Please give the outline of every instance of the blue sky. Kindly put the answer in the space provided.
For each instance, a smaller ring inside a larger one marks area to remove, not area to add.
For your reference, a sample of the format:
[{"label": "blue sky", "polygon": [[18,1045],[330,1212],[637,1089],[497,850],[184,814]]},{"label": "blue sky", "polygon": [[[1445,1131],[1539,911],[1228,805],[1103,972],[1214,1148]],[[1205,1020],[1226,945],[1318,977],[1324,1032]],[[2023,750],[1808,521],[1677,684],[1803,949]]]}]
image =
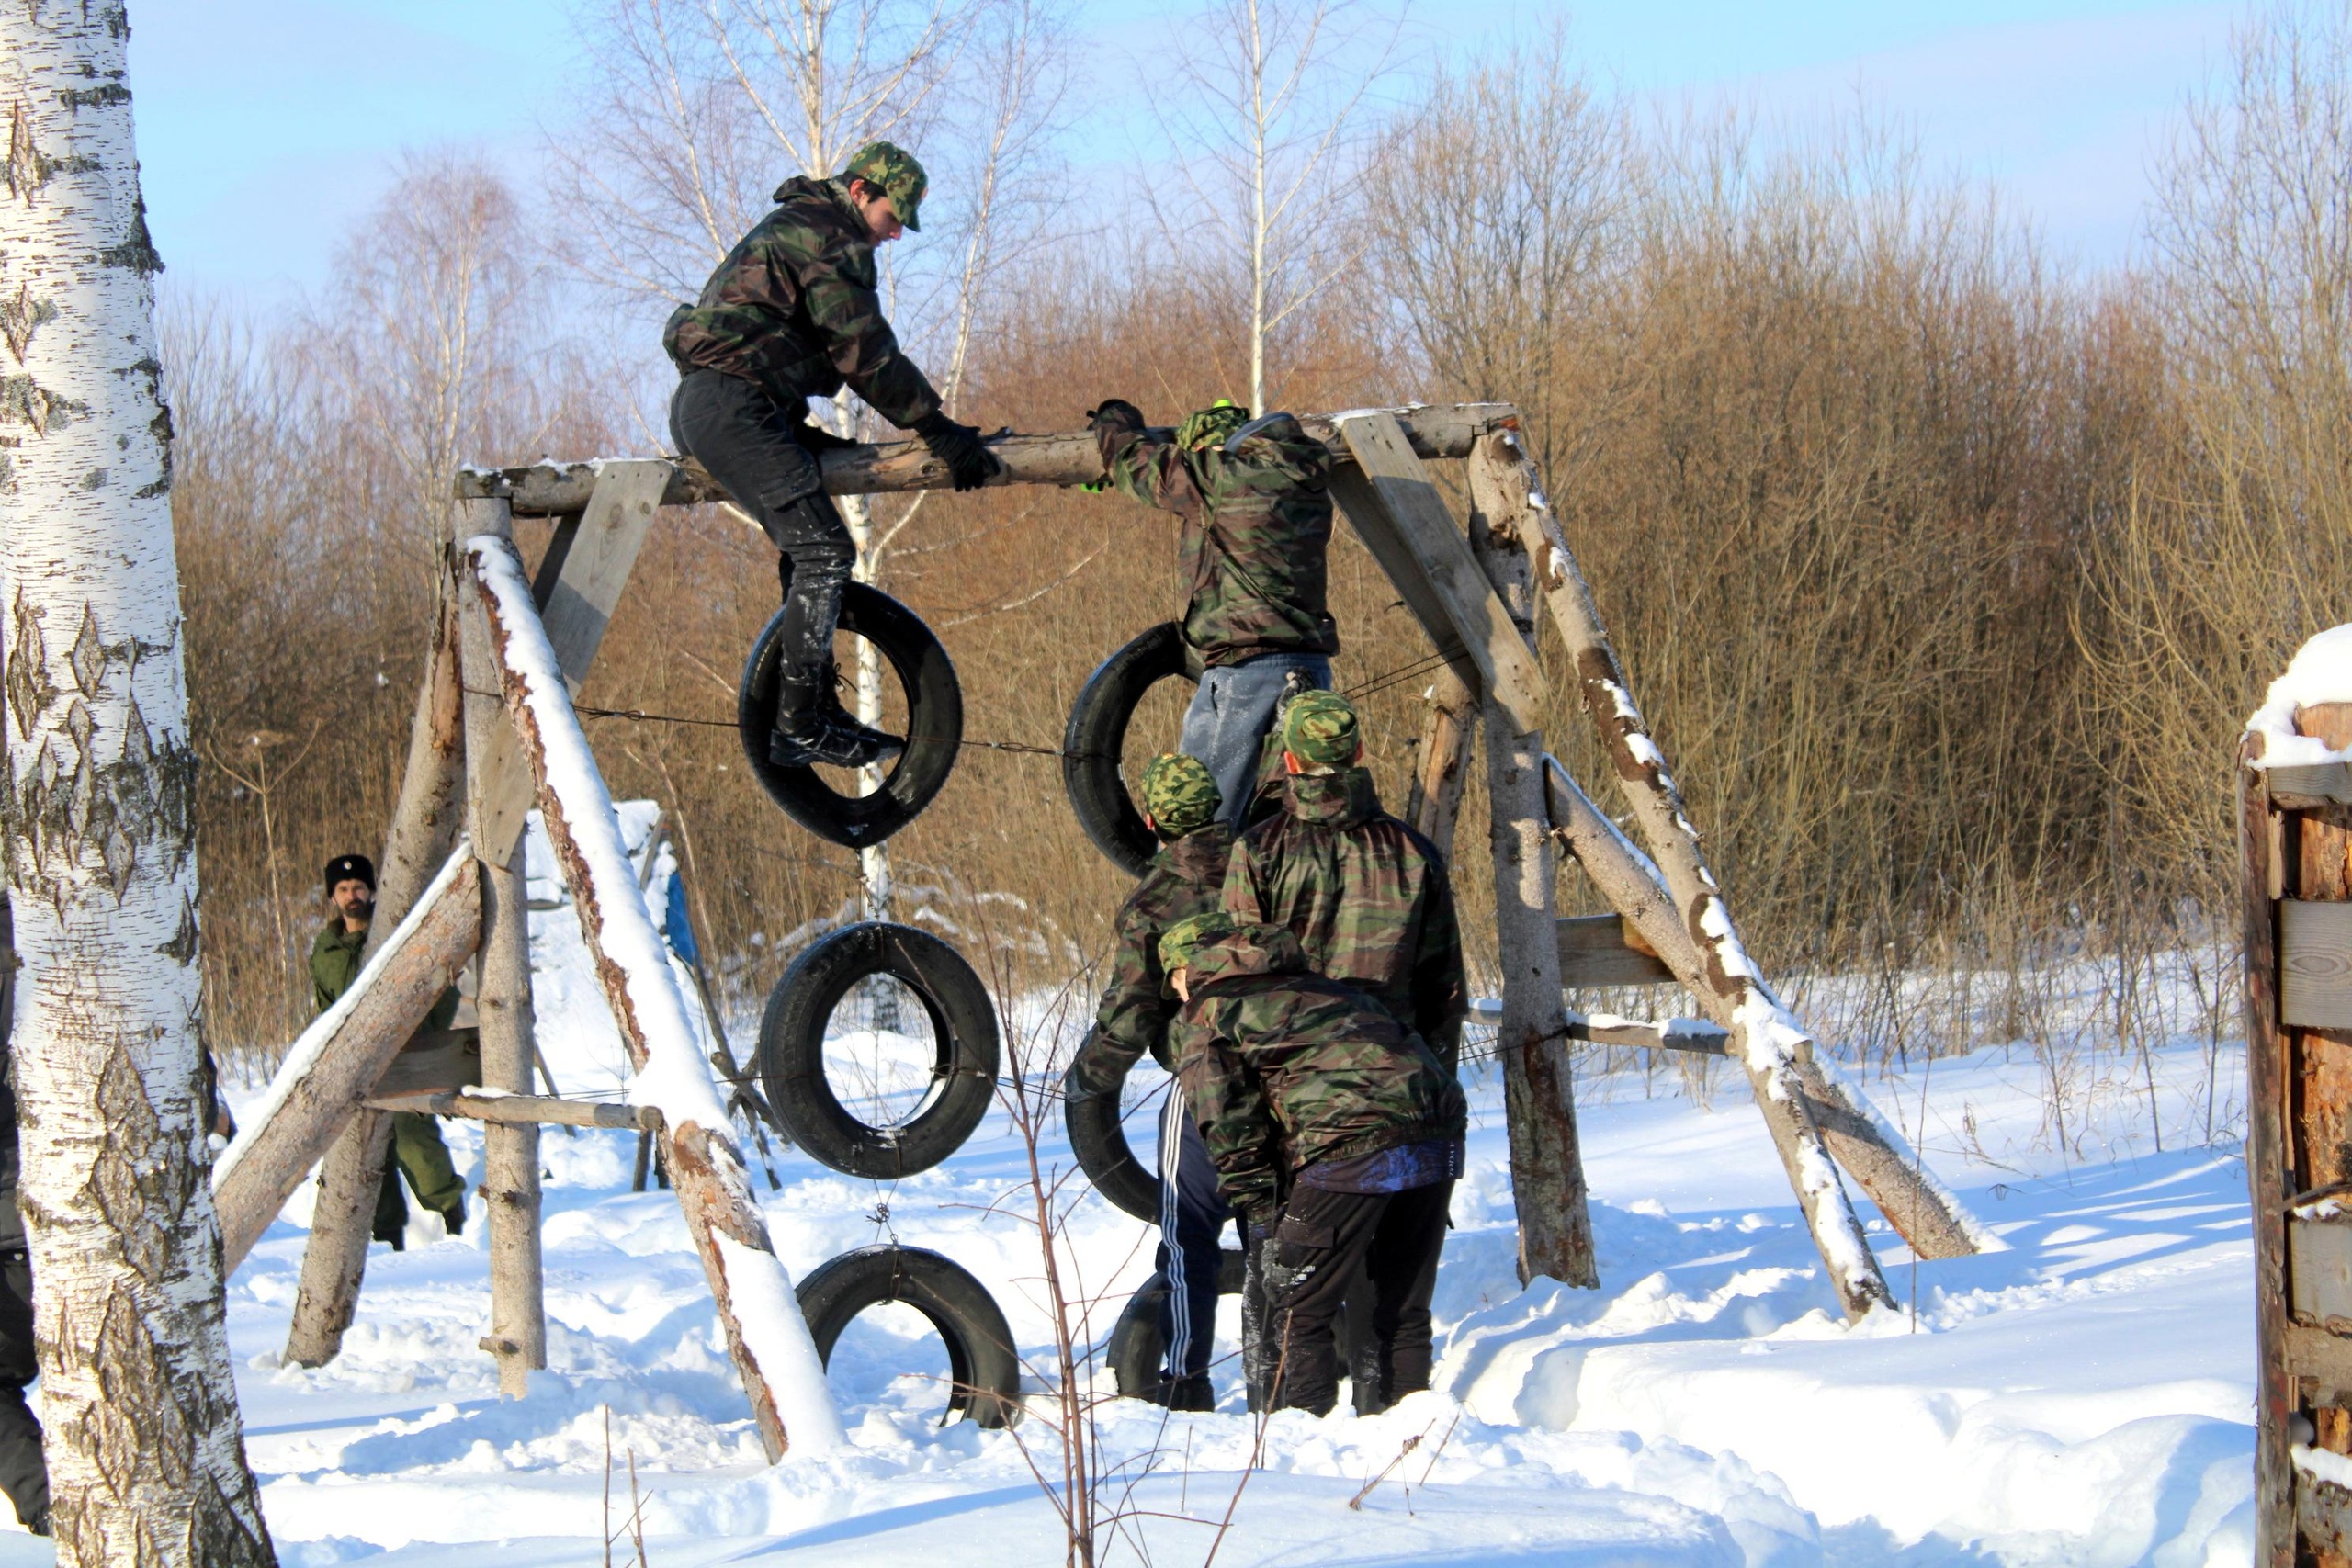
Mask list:
[{"label": "blue sky", "polygon": [[[1465,49],[1567,15],[1578,51],[1598,75],[1668,104],[1727,97],[1771,118],[1832,114],[1860,100],[1915,130],[1934,164],[1995,182],[2014,209],[2031,215],[2059,254],[2100,266],[2127,258],[2136,235],[2150,161],[2171,114],[2223,54],[2238,6],[2094,0],[1664,0],[1580,7],[1481,6],[1422,0],[1416,12],[1429,50]],[[545,0],[132,0],[131,65],[147,200],[173,286],[230,294],[262,307],[289,289],[319,288],[343,232],[380,190],[402,148],[443,143],[481,148],[528,184],[544,127],[561,127],[567,85],[582,69],[569,5]],[[1151,31],[1169,7],[1144,0],[1081,0],[1080,32],[1108,80],[1125,75],[1119,51]]]}]

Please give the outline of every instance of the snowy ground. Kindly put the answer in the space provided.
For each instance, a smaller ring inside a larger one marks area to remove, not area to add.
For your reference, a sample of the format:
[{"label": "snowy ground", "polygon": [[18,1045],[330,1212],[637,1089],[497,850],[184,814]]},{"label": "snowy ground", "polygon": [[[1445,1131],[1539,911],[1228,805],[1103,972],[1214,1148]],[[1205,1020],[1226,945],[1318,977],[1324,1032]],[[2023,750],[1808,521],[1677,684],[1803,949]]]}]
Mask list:
[{"label": "snowy ground", "polygon": [[[1993,1049],[1866,1085],[1893,1120],[1927,1128],[1928,1156],[2009,1250],[1920,1266],[1866,1209],[1892,1286],[1918,1313],[1843,1325],[1758,1117],[1734,1084],[1711,1099],[1646,1098],[1634,1076],[1588,1087],[1581,1118],[1604,1288],[1518,1287],[1498,1082],[1476,1079],[1471,1156],[1438,1287],[1438,1388],[1377,1418],[1282,1416],[1261,1438],[1227,1362],[1219,1414],[1181,1418],[1127,1401],[1100,1406],[1108,1561],[1182,1564],[1470,1563],[2239,1564],[2250,1562],[2252,1313],[2245,1172],[2233,1150],[2152,1148],[2143,1088],[2119,1082],[2109,1124],[2081,1121],[2073,1148],[2050,1147],[2041,1064]],[[304,1235],[305,1191],[230,1283],[230,1314],[249,1444],[284,1562],[526,1567],[605,1563],[606,1533],[628,1516],[633,1457],[650,1564],[913,1562],[931,1568],[1060,1562],[1062,1529],[1023,1450],[1055,1471],[1046,1398],[1016,1435],[941,1425],[944,1350],[905,1308],[869,1313],[842,1340],[831,1378],[853,1437],[846,1451],[764,1467],[672,1196],[628,1191],[633,1135],[549,1130],[545,1140],[549,1367],[524,1403],[496,1398],[480,1224],[450,1240],[425,1218],[406,1254],[374,1249],[357,1322],[338,1361],[316,1371],[279,1365]],[[1025,1179],[1025,1153],[999,1114],[947,1166],[887,1188],[781,1156],[782,1190],[763,1193],[780,1250],[797,1277],[837,1253],[890,1236],[946,1253],[989,1285],[1035,1366],[1051,1365],[1036,1243],[1006,1200]],[[1089,1195],[1073,1214],[1066,1256],[1099,1307],[1098,1337],[1150,1266],[1151,1232]],[[558,966],[539,986],[542,1033],[565,1092],[609,1090],[618,1071],[588,996]],[[2194,1125],[2210,1062],[2186,1043],[2146,1064],[2166,1125]],[[450,1122],[452,1148],[479,1179],[479,1131]],[[36,1542],[0,1536],[0,1564],[49,1561]],[[536,945],[560,942],[568,910],[542,913]]]}]

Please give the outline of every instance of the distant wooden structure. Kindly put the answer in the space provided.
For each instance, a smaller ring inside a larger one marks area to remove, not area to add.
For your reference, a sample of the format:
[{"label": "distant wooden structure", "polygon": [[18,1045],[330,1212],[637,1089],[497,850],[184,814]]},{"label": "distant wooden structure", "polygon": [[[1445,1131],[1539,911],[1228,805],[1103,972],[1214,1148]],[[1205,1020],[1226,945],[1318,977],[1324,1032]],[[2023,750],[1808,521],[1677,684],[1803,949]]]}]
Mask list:
[{"label": "distant wooden structure", "polygon": [[[1498,1021],[1523,1276],[1598,1284],[1570,1087],[1570,1041],[1720,1054],[1742,1064],[1844,1310],[1855,1317],[1892,1299],[1837,1172],[1841,1163],[1924,1258],[1976,1251],[1982,1233],[1859,1096],[1840,1083],[1748,959],[1657,742],[1649,736],[1506,404],[1476,403],[1304,417],[1332,452],[1334,496],[1443,660],[1406,812],[1450,852],[1474,721],[1486,741],[1503,995]],[[287,1356],[312,1366],[334,1357],[354,1311],[393,1108],[484,1121],[494,1324],[484,1342],[514,1393],[544,1359],[536,1146],[539,1123],[662,1127],[650,1108],[592,1106],[530,1095],[530,1010],[518,841],[526,812],[541,805],[594,949],[600,891],[573,840],[583,814],[602,810],[548,761],[548,724],[577,726],[571,708],[659,507],[728,500],[695,464],[657,457],[462,472],[444,547],[446,592],[384,862],[376,942],[351,994],[307,1032],[215,1176],[228,1264],[234,1268],[314,1164],[325,1162]],[[739,1330],[723,1259],[767,1242],[725,1127],[666,1127],[668,1166],[713,1282],[729,1340],[772,1457],[788,1438],[772,1382]],[[1646,853],[1607,818],[1543,743],[1548,693],[1536,636],[1547,617],[1564,639],[1580,705],[1598,728]],[[824,454],[825,482],[835,494],[944,488],[947,472],[918,442]],[[1095,442],[1080,433],[996,438],[1001,484],[1079,485],[1102,477]],[[1563,986],[1671,983],[1688,987],[1708,1019],[1634,1025],[1570,1014]],[[435,998],[478,956],[481,1023],[473,1041],[417,1032]],[[511,517],[550,515],[556,531],[526,595],[492,590],[514,578]],[[1556,855],[1565,849],[1618,914],[1563,920],[1555,913]],[[633,1057],[647,1061],[649,1021],[601,947],[597,963]],[[565,691],[540,691],[508,655],[513,638],[544,637]],[[1452,513],[1426,465],[1463,461],[1472,504],[1466,526]]]}]

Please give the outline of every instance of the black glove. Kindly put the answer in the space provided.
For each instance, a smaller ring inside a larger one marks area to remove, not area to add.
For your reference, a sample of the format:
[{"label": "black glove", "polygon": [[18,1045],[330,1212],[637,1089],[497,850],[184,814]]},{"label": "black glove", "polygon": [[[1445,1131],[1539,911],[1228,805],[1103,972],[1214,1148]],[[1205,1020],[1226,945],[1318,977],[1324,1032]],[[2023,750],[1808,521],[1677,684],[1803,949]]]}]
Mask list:
[{"label": "black glove", "polygon": [[856,440],[840,435],[810,420],[804,423],[796,434],[798,444],[811,452],[821,453],[826,451],[849,449],[865,445]]},{"label": "black glove", "polygon": [[998,460],[986,449],[976,428],[952,422],[943,412],[935,412],[916,423],[914,431],[932,454],[948,467],[954,490],[960,492],[977,489],[1000,471]]},{"label": "black glove", "polygon": [[1102,423],[1111,423],[1140,430],[1144,425],[1144,418],[1140,410],[1128,400],[1113,398],[1085,414],[1091,428]]}]

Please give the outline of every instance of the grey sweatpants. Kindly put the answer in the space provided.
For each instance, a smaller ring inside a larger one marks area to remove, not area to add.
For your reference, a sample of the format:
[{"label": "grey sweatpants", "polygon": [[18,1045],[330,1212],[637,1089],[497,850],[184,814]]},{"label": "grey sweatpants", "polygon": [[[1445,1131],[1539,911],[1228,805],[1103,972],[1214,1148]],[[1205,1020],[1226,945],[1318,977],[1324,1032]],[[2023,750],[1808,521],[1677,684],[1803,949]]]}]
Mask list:
[{"label": "grey sweatpants", "polygon": [[1242,827],[1255,781],[1262,741],[1272,725],[1276,706],[1293,671],[1299,671],[1312,689],[1329,689],[1331,672],[1329,659],[1319,654],[1264,654],[1240,664],[1206,670],[1183,720],[1179,748],[1202,761],[1216,781],[1224,805],[1223,815],[1238,832]]}]

